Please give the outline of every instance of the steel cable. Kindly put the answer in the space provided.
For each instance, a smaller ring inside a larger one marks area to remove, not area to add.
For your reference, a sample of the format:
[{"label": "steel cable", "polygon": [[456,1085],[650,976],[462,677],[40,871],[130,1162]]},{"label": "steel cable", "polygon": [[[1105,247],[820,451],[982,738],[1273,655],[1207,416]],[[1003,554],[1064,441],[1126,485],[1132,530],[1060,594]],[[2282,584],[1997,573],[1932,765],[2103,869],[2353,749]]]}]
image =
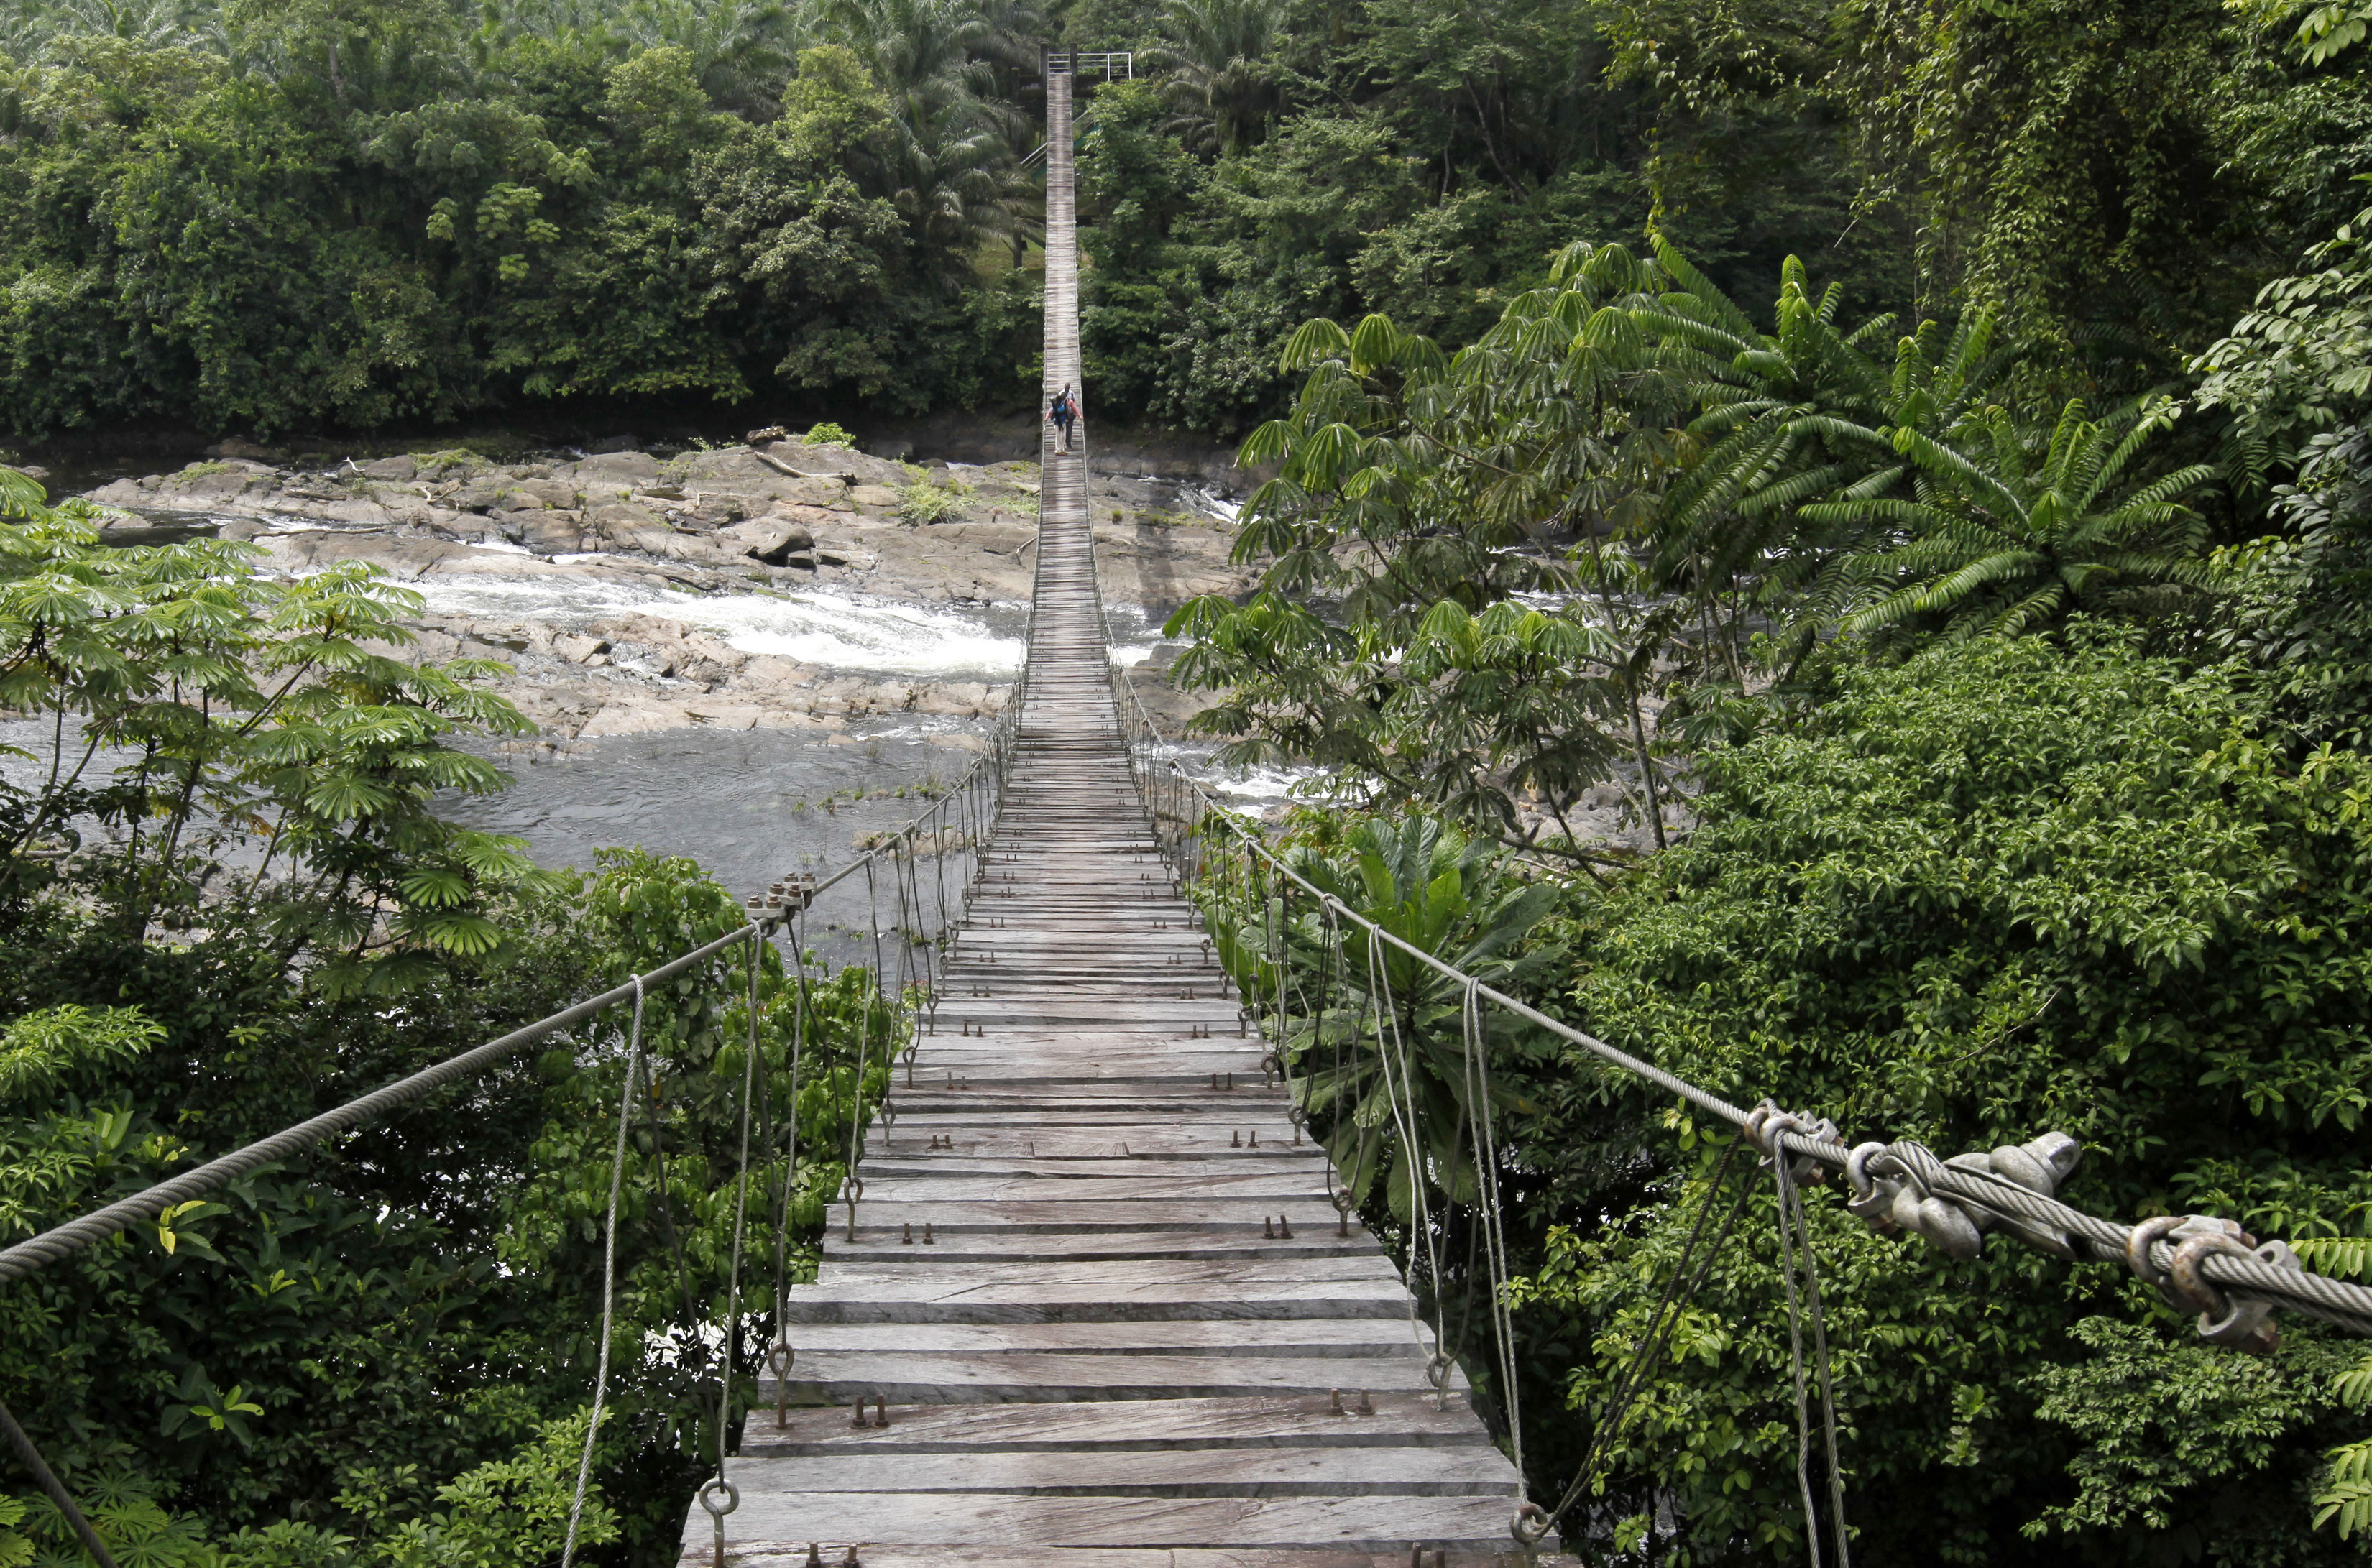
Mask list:
[{"label": "steel cable", "polygon": [[635,1098],[645,1006],[645,991],[641,975],[634,978],[633,1015],[604,1228],[604,1257],[597,1372],[588,1425],[566,1525],[561,1568],[572,1568],[606,1394],[614,1318],[614,1292],[618,1210],[633,1108]]}]

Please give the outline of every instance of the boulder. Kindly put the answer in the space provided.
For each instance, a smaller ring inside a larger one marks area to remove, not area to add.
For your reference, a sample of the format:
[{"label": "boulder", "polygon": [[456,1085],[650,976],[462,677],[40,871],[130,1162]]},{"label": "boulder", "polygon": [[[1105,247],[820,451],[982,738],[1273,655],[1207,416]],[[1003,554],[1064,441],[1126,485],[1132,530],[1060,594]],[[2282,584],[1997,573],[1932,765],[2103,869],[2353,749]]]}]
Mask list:
[{"label": "boulder", "polygon": [[355,471],[366,478],[400,482],[410,482],[418,475],[419,466],[415,459],[407,453],[355,464]]},{"label": "boulder", "polygon": [[739,522],[717,530],[717,541],[739,546],[742,554],[771,565],[785,565],[792,554],[808,552],[815,547],[811,529],[795,521],[776,516]]},{"label": "boulder", "polygon": [[516,486],[504,489],[498,498],[496,505],[502,509],[514,512],[541,511],[548,508],[548,503],[531,490],[524,487]]},{"label": "boulder", "polygon": [[576,633],[561,633],[552,638],[552,650],[556,656],[578,664],[588,664],[597,656],[607,653],[610,645],[607,640],[599,637]]},{"label": "boulder", "polygon": [[536,553],[547,556],[577,552],[582,542],[579,520],[576,514],[546,510],[520,517],[518,543]]},{"label": "boulder", "polygon": [[668,555],[674,532],[648,509],[627,503],[611,502],[588,509],[586,519],[594,532],[614,547],[663,556]]},{"label": "boulder", "polygon": [[575,465],[571,472],[560,477],[573,477],[581,481],[609,482],[622,485],[654,482],[659,478],[659,466],[654,458],[645,452],[622,450],[591,457]]},{"label": "boulder", "polygon": [[838,447],[813,447],[795,441],[778,441],[762,447],[764,453],[797,472],[811,475],[846,475],[856,481],[894,486],[907,482],[910,477],[900,463]]},{"label": "boulder", "polygon": [[897,492],[884,485],[870,483],[860,483],[851,488],[849,497],[861,510],[884,512],[894,511],[901,504]]},{"label": "boulder", "polygon": [[550,507],[563,509],[574,508],[578,503],[580,493],[574,484],[563,480],[546,477],[524,481],[519,488],[536,496]]}]

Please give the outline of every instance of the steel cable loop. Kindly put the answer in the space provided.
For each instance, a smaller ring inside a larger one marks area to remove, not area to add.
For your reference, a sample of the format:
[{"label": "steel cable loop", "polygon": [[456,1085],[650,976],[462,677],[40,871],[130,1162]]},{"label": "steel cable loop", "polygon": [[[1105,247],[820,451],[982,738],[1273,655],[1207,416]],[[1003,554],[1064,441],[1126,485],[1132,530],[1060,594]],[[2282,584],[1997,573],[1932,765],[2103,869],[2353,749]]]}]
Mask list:
[{"label": "steel cable loop", "polygon": [[[778,1382],[785,1382],[795,1356],[787,1332],[788,1237],[794,1223],[798,1143],[799,1082],[805,1030],[807,981],[804,963],[804,911],[794,915],[789,931],[794,957],[793,1030],[789,1057],[785,1167],[775,1253],[775,1345],[769,1361],[779,1353]],[[778,1424],[782,1424],[781,1400],[778,1397]]]},{"label": "steel cable loop", "polygon": [[1503,1397],[1507,1410],[1515,1465],[1520,1482],[1525,1479],[1518,1366],[1511,1309],[1506,1298],[1510,1270],[1504,1231],[1504,1214],[1498,1182],[1497,1150],[1491,1112],[1489,1067],[1474,983],[1468,983],[1461,1005],[1467,1070],[1471,1078],[1470,1121],[1472,1124],[1485,1256],[1490,1272],[1492,1320],[1500,1353]]},{"label": "steel cable loop", "polygon": [[1792,1187],[1789,1160],[1783,1156],[1771,1159],[1778,1197],[1778,1222],[1782,1272],[1787,1306],[1791,1376],[1798,1431],[1796,1468],[1807,1530],[1806,1545],[1812,1568],[1821,1568],[1819,1522],[1809,1479],[1811,1432],[1804,1364],[1791,1211]]},{"label": "steel cable loop", "polygon": [[[1380,946],[1370,933],[1366,951],[1370,999],[1374,1012],[1378,1059],[1387,1099],[1411,1169],[1411,1191],[1416,1231],[1421,1236],[1435,1308],[1435,1340],[1429,1350],[1427,1375],[1436,1390],[1437,1404],[1446,1406],[1450,1363],[1446,1350],[1446,1307],[1437,1237],[1430,1216],[1425,1151],[1418,1140],[1419,1115],[1415,1098],[1414,1065],[1403,1037]],[[1425,1349],[1414,1291],[1409,1298],[1410,1321],[1421,1351]],[[1396,1094],[1391,1068],[1397,1052],[1401,1074]],[[1389,1016],[1392,1039],[1389,1046],[1384,1039],[1384,1021]],[[1410,1274],[1413,1278],[1418,1252],[1413,1238]]]},{"label": "steel cable loop", "polygon": [[1630,1413],[1659,1361],[1683,1310],[1721,1253],[1751,1196],[1751,1183],[1741,1183],[1723,1223],[1701,1256],[1697,1249],[1742,1140],[1730,1142],[1708,1179],[1705,1194],[1631,1361],[1607,1393],[1600,1420],[1596,1423],[1574,1477],[1552,1508],[1541,1512],[1537,1531],[1524,1529],[1521,1510],[1515,1537],[1527,1546],[1538,1543],[1582,1494],[1595,1476],[1599,1458],[1611,1456],[1629,1423]]},{"label": "steel cable loop", "polygon": [[635,1098],[645,1007],[645,990],[641,975],[634,977],[634,1007],[604,1229],[604,1260],[597,1374],[587,1429],[566,1526],[561,1568],[572,1568],[606,1393],[614,1317],[614,1290],[618,1211],[632,1111]]},{"label": "steel cable loop", "polygon": [[[761,946],[753,940],[748,954],[749,978],[748,996],[749,1029],[741,1112],[738,1164],[727,1303],[722,1324],[716,1471],[713,1480],[702,1488],[701,1500],[715,1518],[719,1559],[723,1552],[724,1516],[738,1507],[738,1493],[726,1476],[736,1353],[738,1344],[738,1282],[745,1234],[752,1109],[755,1094],[760,1037],[758,1004]],[[723,1489],[728,1500],[721,1508],[709,1504],[710,1489]]]}]

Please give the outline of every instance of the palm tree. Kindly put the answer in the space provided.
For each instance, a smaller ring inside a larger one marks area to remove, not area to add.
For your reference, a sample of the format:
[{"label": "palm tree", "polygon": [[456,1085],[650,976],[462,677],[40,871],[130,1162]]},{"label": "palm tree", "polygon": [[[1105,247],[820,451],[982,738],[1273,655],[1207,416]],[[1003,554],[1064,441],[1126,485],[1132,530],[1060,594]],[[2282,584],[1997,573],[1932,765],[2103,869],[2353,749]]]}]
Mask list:
[{"label": "palm tree", "polygon": [[1801,512],[1811,522],[1883,527],[1900,542],[1864,558],[1865,577],[1882,596],[1842,622],[1849,632],[1930,628],[1948,635],[2015,634],[2046,627],[2072,611],[2202,584],[2205,569],[2197,557],[2206,526],[2180,499],[2213,478],[2212,467],[2193,464],[2118,494],[2116,482],[2151,437],[2171,422],[2172,405],[2163,401],[2126,419],[2092,423],[2081,401],[2070,401],[2049,433],[2020,427],[2005,409],[1990,407],[1950,444],[1905,426],[1888,434],[1916,473],[1915,498],[1854,498],[1807,505]]},{"label": "palm tree", "polygon": [[693,73],[711,100],[721,107],[745,111],[772,107],[792,74],[798,51],[813,41],[814,24],[809,11],[773,0],[632,0],[609,24],[617,35],[644,49],[669,44],[686,50],[692,55]]},{"label": "palm tree", "polygon": [[867,185],[897,205],[928,266],[959,276],[985,242],[1011,238],[1028,204],[1029,188],[1017,168],[1012,145],[1020,130],[1017,111],[997,94],[996,68],[1030,56],[1022,37],[1036,17],[1016,4],[985,9],[975,0],[824,0],[820,25],[855,53],[891,108],[891,132],[861,171]]},{"label": "palm tree", "polygon": [[1145,52],[1149,63],[1171,71],[1169,93],[1174,114],[1169,126],[1192,150],[1229,153],[1248,138],[1255,140],[1270,116],[1283,106],[1281,77],[1268,59],[1283,23],[1284,12],[1279,0],[1165,0],[1159,23],[1164,41]]}]

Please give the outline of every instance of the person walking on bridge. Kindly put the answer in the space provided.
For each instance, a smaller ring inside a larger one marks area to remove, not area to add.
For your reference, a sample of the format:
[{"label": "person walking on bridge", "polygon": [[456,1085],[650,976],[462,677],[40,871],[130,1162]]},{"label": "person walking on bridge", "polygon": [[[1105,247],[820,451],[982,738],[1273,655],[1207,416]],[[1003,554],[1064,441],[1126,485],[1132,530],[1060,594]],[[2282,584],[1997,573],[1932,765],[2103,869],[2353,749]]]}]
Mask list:
[{"label": "person walking on bridge", "polygon": [[1077,404],[1067,382],[1052,401],[1048,416],[1056,426],[1061,437],[1061,450],[1067,454],[1072,448],[1072,430],[1078,414]]}]

